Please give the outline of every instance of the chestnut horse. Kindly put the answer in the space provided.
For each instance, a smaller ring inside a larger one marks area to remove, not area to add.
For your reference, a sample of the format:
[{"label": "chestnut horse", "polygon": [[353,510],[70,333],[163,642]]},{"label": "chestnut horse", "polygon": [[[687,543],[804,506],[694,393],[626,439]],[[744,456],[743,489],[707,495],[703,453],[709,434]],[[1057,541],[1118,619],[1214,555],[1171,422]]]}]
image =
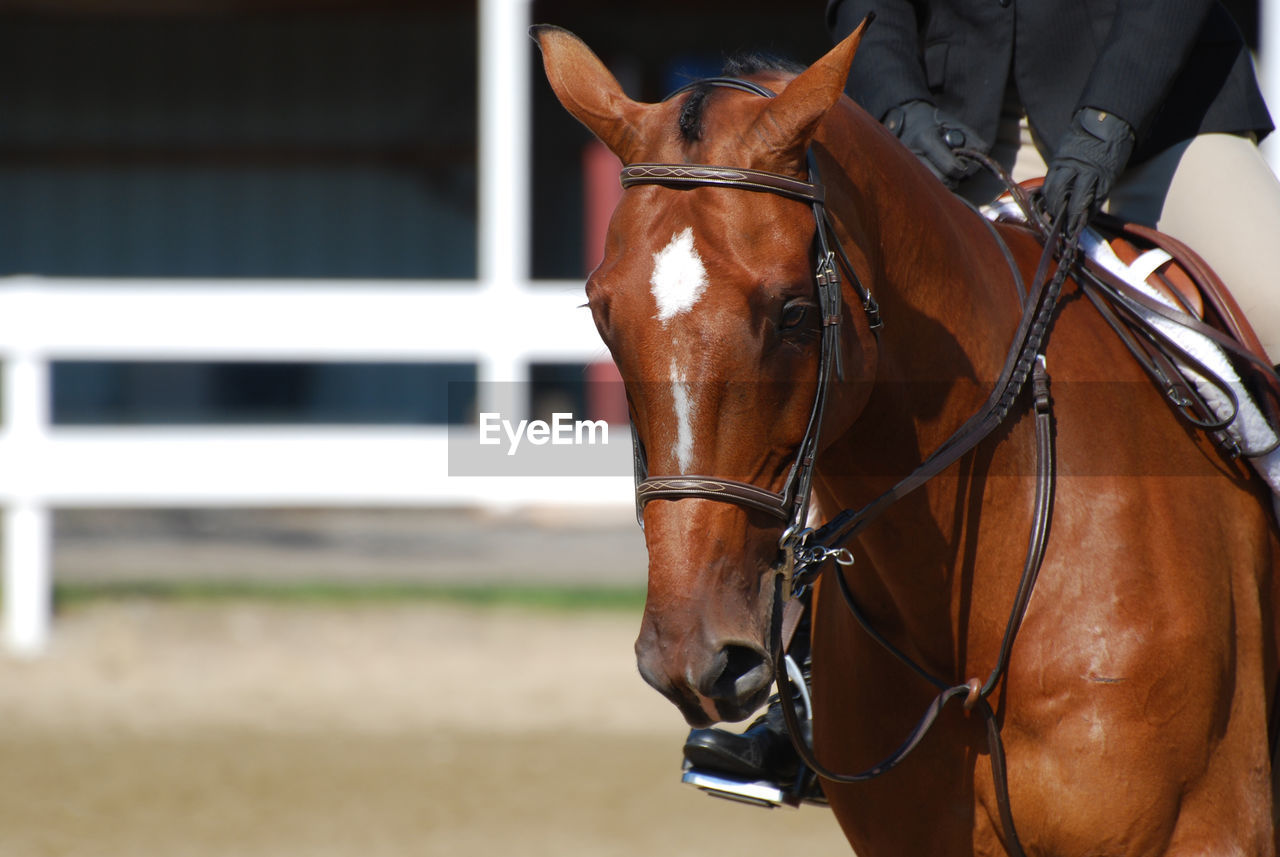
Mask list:
[{"label": "chestnut horse", "polygon": [[[636,648],[640,673],[695,725],[746,718],[766,699],[777,658],[780,546],[790,514],[812,495],[814,520],[869,503],[914,470],[985,403],[1023,320],[1020,284],[1033,282],[1042,247],[1024,228],[992,226],[938,183],[897,140],[841,93],[861,29],[801,74],[763,69],[654,104],[633,101],[581,40],[555,27],[537,27],[546,73],[561,103],[629,166],[602,260],[586,284],[590,312],[625,381],[646,479],[642,521],[649,557],[648,595]],[[1183,427],[1072,279],[1066,280],[1042,351],[1052,378],[1057,477],[1039,575],[1005,668],[976,705],[943,704],[930,730],[895,768],[865,783],[824,782],[833,812],[860,857],[919,855],[1269,855],[1274,853],[1269,718],[1277,667],[1273,605],[1278,539],[1265,486]],[[1007,420],[949,467],[889,507],[849,543],[841,565],[827,563],[813,597],[813,745],[819,763],[836,772],[866,770],[900,745],[939,693],[857,624],[832,576],[843,575],[852,599],[879,636],[928,673],[958,687],[996,667],[1022,577],[1036,500],[1036,422],[1024,391]],[[823,188],[831,235],[849,264],[833,308],[815,285],[815,237],[826,240],[816,196]],[[1003,738],[1004,757],[994,754],[988,720]],[[803,447],[817,438],[812,469]]]}]

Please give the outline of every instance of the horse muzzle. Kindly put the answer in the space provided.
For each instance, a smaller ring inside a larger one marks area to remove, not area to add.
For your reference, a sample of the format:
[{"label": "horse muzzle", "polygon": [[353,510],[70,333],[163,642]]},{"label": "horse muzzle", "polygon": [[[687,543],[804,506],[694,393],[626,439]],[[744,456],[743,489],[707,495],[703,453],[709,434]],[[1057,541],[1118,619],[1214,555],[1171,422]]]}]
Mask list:
[{"label": "horse muzzle", "polygon": [[727,641],[705,646],[692,647],[663,645],[645,628],[636,642],[637,665],[643,678],[678,707],[691,727],[704,727],[719,721],[739,721],[748,717],[766,702],[773,676],[773,658],[758,644],[737,641]]}]

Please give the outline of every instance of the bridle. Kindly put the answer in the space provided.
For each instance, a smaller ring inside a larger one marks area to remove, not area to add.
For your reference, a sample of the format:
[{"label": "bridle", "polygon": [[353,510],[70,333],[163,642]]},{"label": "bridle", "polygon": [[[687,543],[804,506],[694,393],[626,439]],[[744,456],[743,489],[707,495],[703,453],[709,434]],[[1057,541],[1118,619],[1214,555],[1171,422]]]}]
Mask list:
[{"label": "bridle", "polygon": [[[809,204],[814,215],[817,264],[813,275],[823,318],[817,388],[807,427],[781,493],[744,482],[708,475],[650,475],[642,442],[632,424],[637,520],[643,529],[643,509],[651,500],[705,499],[731,503],[768,513],[784,522],[779,548],[785,598],[810,586],[827,560],[849,563],[852,557],[842,546],[888,507],[961,458],[1004,421],[1035,368],[1061,285],[1075,258],[1075,242],[1064,242],[1062,257],[1053,278],[1047,272],[1060,236],[1050,229],[1028,198],[988,156],[975,150],[958,151],[997,174],[1011,190],[1030,222],[1038,226],[1046,248],[1030,291],[1025,286],[1013,256],[993,225],[981,217],[1003,254],[1023,306],[1023,315],[1001,374],[985,404],[913,472],[862,509],[846,509],[816,530],[808,526],[810,493],[831,378],[844,379],[841,352],[842,299],[840,269],[845,271],[877,339],[883,326],[879,306],[850,263],[825,206],[825,192],[812,149],[807,153],[808,181],[777,173],[717,165],[634,163],[622,167],[621,186],[656,185],[682,190],[710,186],[771,193]],[[670,93],[664,102],[701,85],[728,88],[770,98],[776,94],[760,84],[739,78],[714,77],[692,82]],[[1040,363],[1041,383],[1047,387],[1047,374]],[[1036,522],[1034,530],[1047,529],[1047,522]]]},{"label": "bridle", "polygon": [[[825,205],[825,192],[819,176],[816,160],[811,152],[807,155],[809,181],[771,172],[724,166],[652,163],[634,163],[622,167],[621,186],[656,185],[679,189],[718,187],[774,194],[810,205],[815,224],[814,244],[817,263],[813,276],[822,318],[817,389],[807,426],[781,492],[746,483],[709,475],[649,475],[644,449],[633,424],[632,428],[637,520],[643,528],[643,509],[652,500],[705,499],[732,503],[779,518],[785,525],[778,547],[788,556],[800,545],[806,527],[815,461],[832,377],[843,380],[844,370],[841,353],[842,295],[840,268],[844,268],[859,298],[871,330],[878,334],[882,326],[878,304],[857,276],[839,240]],[[738,78],[717,77],[696,81],[671,93],[667,100],[700,85],[734,89],[766,97],[774,97],[776,93],[756,83]]]}]

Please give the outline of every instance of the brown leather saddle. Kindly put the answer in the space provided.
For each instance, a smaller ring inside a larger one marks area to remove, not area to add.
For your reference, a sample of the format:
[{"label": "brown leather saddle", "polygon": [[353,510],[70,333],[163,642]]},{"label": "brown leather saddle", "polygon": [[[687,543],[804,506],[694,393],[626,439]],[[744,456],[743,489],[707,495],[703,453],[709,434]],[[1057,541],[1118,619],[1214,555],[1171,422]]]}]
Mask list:
[{"label": "brown leather saddle", "polygon": [[[1079,277],[1086,295],[1185,421],[1207,432],[1228,455],[1256,456],[1271,450],[1241,444],[1239,434],[1231,431],[1242,393],[1257,405],[1273,430],[1280,425],[1280,382],[1252,326],[1225,284],[1202,257],[1181,241],[1151,228],[1099,213],[1088,224],[1127,270],[1121,277],[1095,259],[1086,257]],[[1206,369],[1168,333],[1168,325],[1152,324],[1159,316],[1218,346],[1245,388]],[[1023,222],[1023,216],[997,205],[997,219]],[[1132,286],[1136,274],[1157,296]],[[1221,395],[1204,395],[1206,376]],[[1022,183],[1021,191],[1030,191],[1042,184],[1040,179]],[[1209,400],[1230,399],[1229,413]]]},{"label": "brown leather saddle", "polygon": [[[1105,240],[1121,263],[1146,274],[1144,283],[1166,298],[1187,329],[1215,343],[1235,369],[1250,397],[1274,430],[1280,425],[1280,382],[1252,326],[1231,293],[1209,264],[1185,243],[1152,228],[1099,214],[1089,224]],[[1270,448],[1251,448],[1227,428],[1235,417],[1226,418],[1205,400],[1187,369],[1190,362],[1202,383],[1206,372],[1170,341],[1150,334],[1152,329],[1115,301],[1087,290],[1090,298],[1156,383],[1161,386],[1182,417],[1207,432],[1224,451],[1233,456],[1251,457],[1269,452]],[[1090,259],[1085,266],[1092,276],[1109,287],[1111,293],[1124,292],[1127,286]],[[1227,392],[1231,382],[1217,375],[1212,384]],[[1148,302],[1147,310],[1168,317],[1167,310]],[[1141,296],[1131,291],[1128,299],[1141,301]],[[1236,401],[1240,395],[1238,391],[1226,395]]]},{"label": "brown leather saddle", "polygon": [[1106,215],[1097,215],[1091,224],[1104,235],[1116,256],[1126,264],[1131,264],[1144,254],[1153,250],[1162,250],[1169,258],[1153,269],[1146,279],[1146,283],[1169,298],[1186,313],[1226,334],[1248,352],[1266,363],[1268,358],[1255,332],[1227,287],[1209,265],[1191,248],[1174,238],[1149,227],[1125,222]]}]

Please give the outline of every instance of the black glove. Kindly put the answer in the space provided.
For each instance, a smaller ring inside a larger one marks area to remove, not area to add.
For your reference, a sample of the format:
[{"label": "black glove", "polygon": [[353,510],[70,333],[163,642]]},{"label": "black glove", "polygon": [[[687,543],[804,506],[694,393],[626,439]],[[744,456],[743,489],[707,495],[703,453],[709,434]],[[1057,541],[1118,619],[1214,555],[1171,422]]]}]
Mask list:
[{"label": "black glove", "polygon": [[1114,114],[1091,108],[1082,108],[1074,117],[1070,127],[1050,162],[1043,190],[1047,211],[1056,219],[1064,214],[1068,217],[1067,224],[1080,225],[1102,205],[1130,157],[1135,141],[1133,129],[1127,122]]},{"label": "black glove", "polygon": [[954,189],[958,183],[976,168],[975,164],[960,160],[952,149],[969,148],[985,151],[987,146],[971,128],[925,101],[914,100],[890,109],[883,117],[884,126],[894,134],[948,187]]}]

